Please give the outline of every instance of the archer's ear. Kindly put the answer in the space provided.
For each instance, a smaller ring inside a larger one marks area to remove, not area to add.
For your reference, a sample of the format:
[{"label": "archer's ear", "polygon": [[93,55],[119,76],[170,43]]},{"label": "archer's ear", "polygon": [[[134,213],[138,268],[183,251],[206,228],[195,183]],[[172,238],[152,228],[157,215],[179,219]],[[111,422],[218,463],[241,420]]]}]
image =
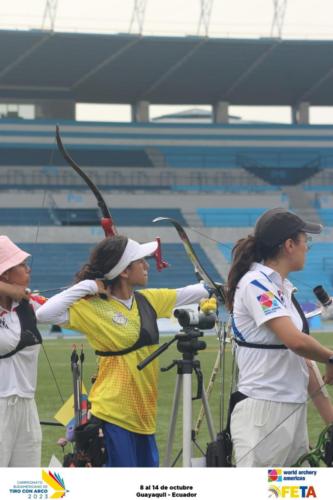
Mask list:
[{"label": "archer's ear", "polygon": [[290,238],[283,242],[282,247],[288,253],[294,249],[296,244],[294,240]]},{"label": "archer's ear", "polygon": [[127,268],[119,274],[119,278],[120,277],[124,279],[127,279],[129,275],[129,267]]}]

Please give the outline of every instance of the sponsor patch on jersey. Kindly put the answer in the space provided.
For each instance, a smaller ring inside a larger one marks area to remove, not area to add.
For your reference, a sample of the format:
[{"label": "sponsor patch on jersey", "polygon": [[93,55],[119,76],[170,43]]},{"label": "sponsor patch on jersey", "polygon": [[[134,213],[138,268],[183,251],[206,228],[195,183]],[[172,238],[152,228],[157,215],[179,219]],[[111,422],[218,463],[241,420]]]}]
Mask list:
[{"label": "sponsor patch on jersey", "polygon": [[275,311],[279,309],[280,309],[281,305],[274,295],[272,291],[268,291],[256,297],[262,309],[265,314],[271,314]]},{"label": "sponsor patch on jersey", "polygon": [[112,318],[112,321],[117,324],[122,326],[126,325],[128,321],[127,318],[120,313],[116,313]]}]

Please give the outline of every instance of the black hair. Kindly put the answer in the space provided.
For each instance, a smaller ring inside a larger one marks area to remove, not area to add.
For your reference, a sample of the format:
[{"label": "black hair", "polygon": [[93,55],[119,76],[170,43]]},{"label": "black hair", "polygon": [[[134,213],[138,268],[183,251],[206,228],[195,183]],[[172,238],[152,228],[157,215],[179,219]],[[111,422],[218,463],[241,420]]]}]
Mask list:
[{"label": "black hair", "polygon": [[[105,279],[104,277],[119,261],[124,252],[128,241],[127,237],[120,235],[114,235],[116,236],[107,237],[94,247],[90,255],[88,263],[84,264],[77,274],[75,276],[75,281],[76,283],[85,279]],[[108,284],[114,284],[119,277],[117,277],[112,280],[108,281]]]},{"label": "black hair", "polygon": [[[247,273],[254,262],[259,262],[275,258],[280,253],[283,242],[272,247],[269,247],[263,244],[252,235],[250,235],[245,238],[238,240],[232,250],[232,263],[228,274],[226,294],[226,305],[230,312],[232,312],[233,308],[234,297],[238,283],[243,276]],[[291,239],[297,242],[300,232],[298,232],[285,239]]]}]

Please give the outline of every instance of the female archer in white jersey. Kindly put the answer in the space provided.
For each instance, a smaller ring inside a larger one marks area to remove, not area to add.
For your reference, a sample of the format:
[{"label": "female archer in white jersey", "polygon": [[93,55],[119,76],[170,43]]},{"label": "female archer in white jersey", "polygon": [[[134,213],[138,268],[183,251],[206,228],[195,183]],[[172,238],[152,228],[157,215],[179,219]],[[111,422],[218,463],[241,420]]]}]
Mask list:
[{"label": "female archer in white jersey", "polygon": [[227,301],[232,317],[234,337],[237,344],[236,357],[239,370],[237,401],[231,416],[231,431],[237,466],[292,466],[300,456],[308,451],[308,438],[306,421],[308,393],[315,395],[314,402],[326,421],[333,422],[333,411],[331,403],[322,393],[321,382],[317,380],[313,365],[310,360],[318,361],[326,365],[326,382],[333,383],[333,352],[308,335],[304,335],[302,316],[293,294],[293,286],[287,278],[288,274],[303,268],[308,247],[308,233],[320,233],[322,226],[304,221],[296,215],[281,208],[266,211],[256,223],[254,234],[238,241],[233,250],[233,259],[228,278]]}]

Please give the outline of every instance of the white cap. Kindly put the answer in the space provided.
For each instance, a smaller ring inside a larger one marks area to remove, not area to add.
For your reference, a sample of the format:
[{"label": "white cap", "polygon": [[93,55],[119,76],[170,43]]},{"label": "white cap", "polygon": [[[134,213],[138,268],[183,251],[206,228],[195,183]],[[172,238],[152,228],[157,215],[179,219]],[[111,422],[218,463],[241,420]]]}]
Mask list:
[{"label": "white cap", "polygon": [[129,238],[124,251],[118,263],[106,274],[104,276],[106,279],[111,280],[115,278],[128,267],[131,262],[138,260],[151,255],[157,250],[158,246],[158,242],[154,241],[142,244],[130,239]]}]

